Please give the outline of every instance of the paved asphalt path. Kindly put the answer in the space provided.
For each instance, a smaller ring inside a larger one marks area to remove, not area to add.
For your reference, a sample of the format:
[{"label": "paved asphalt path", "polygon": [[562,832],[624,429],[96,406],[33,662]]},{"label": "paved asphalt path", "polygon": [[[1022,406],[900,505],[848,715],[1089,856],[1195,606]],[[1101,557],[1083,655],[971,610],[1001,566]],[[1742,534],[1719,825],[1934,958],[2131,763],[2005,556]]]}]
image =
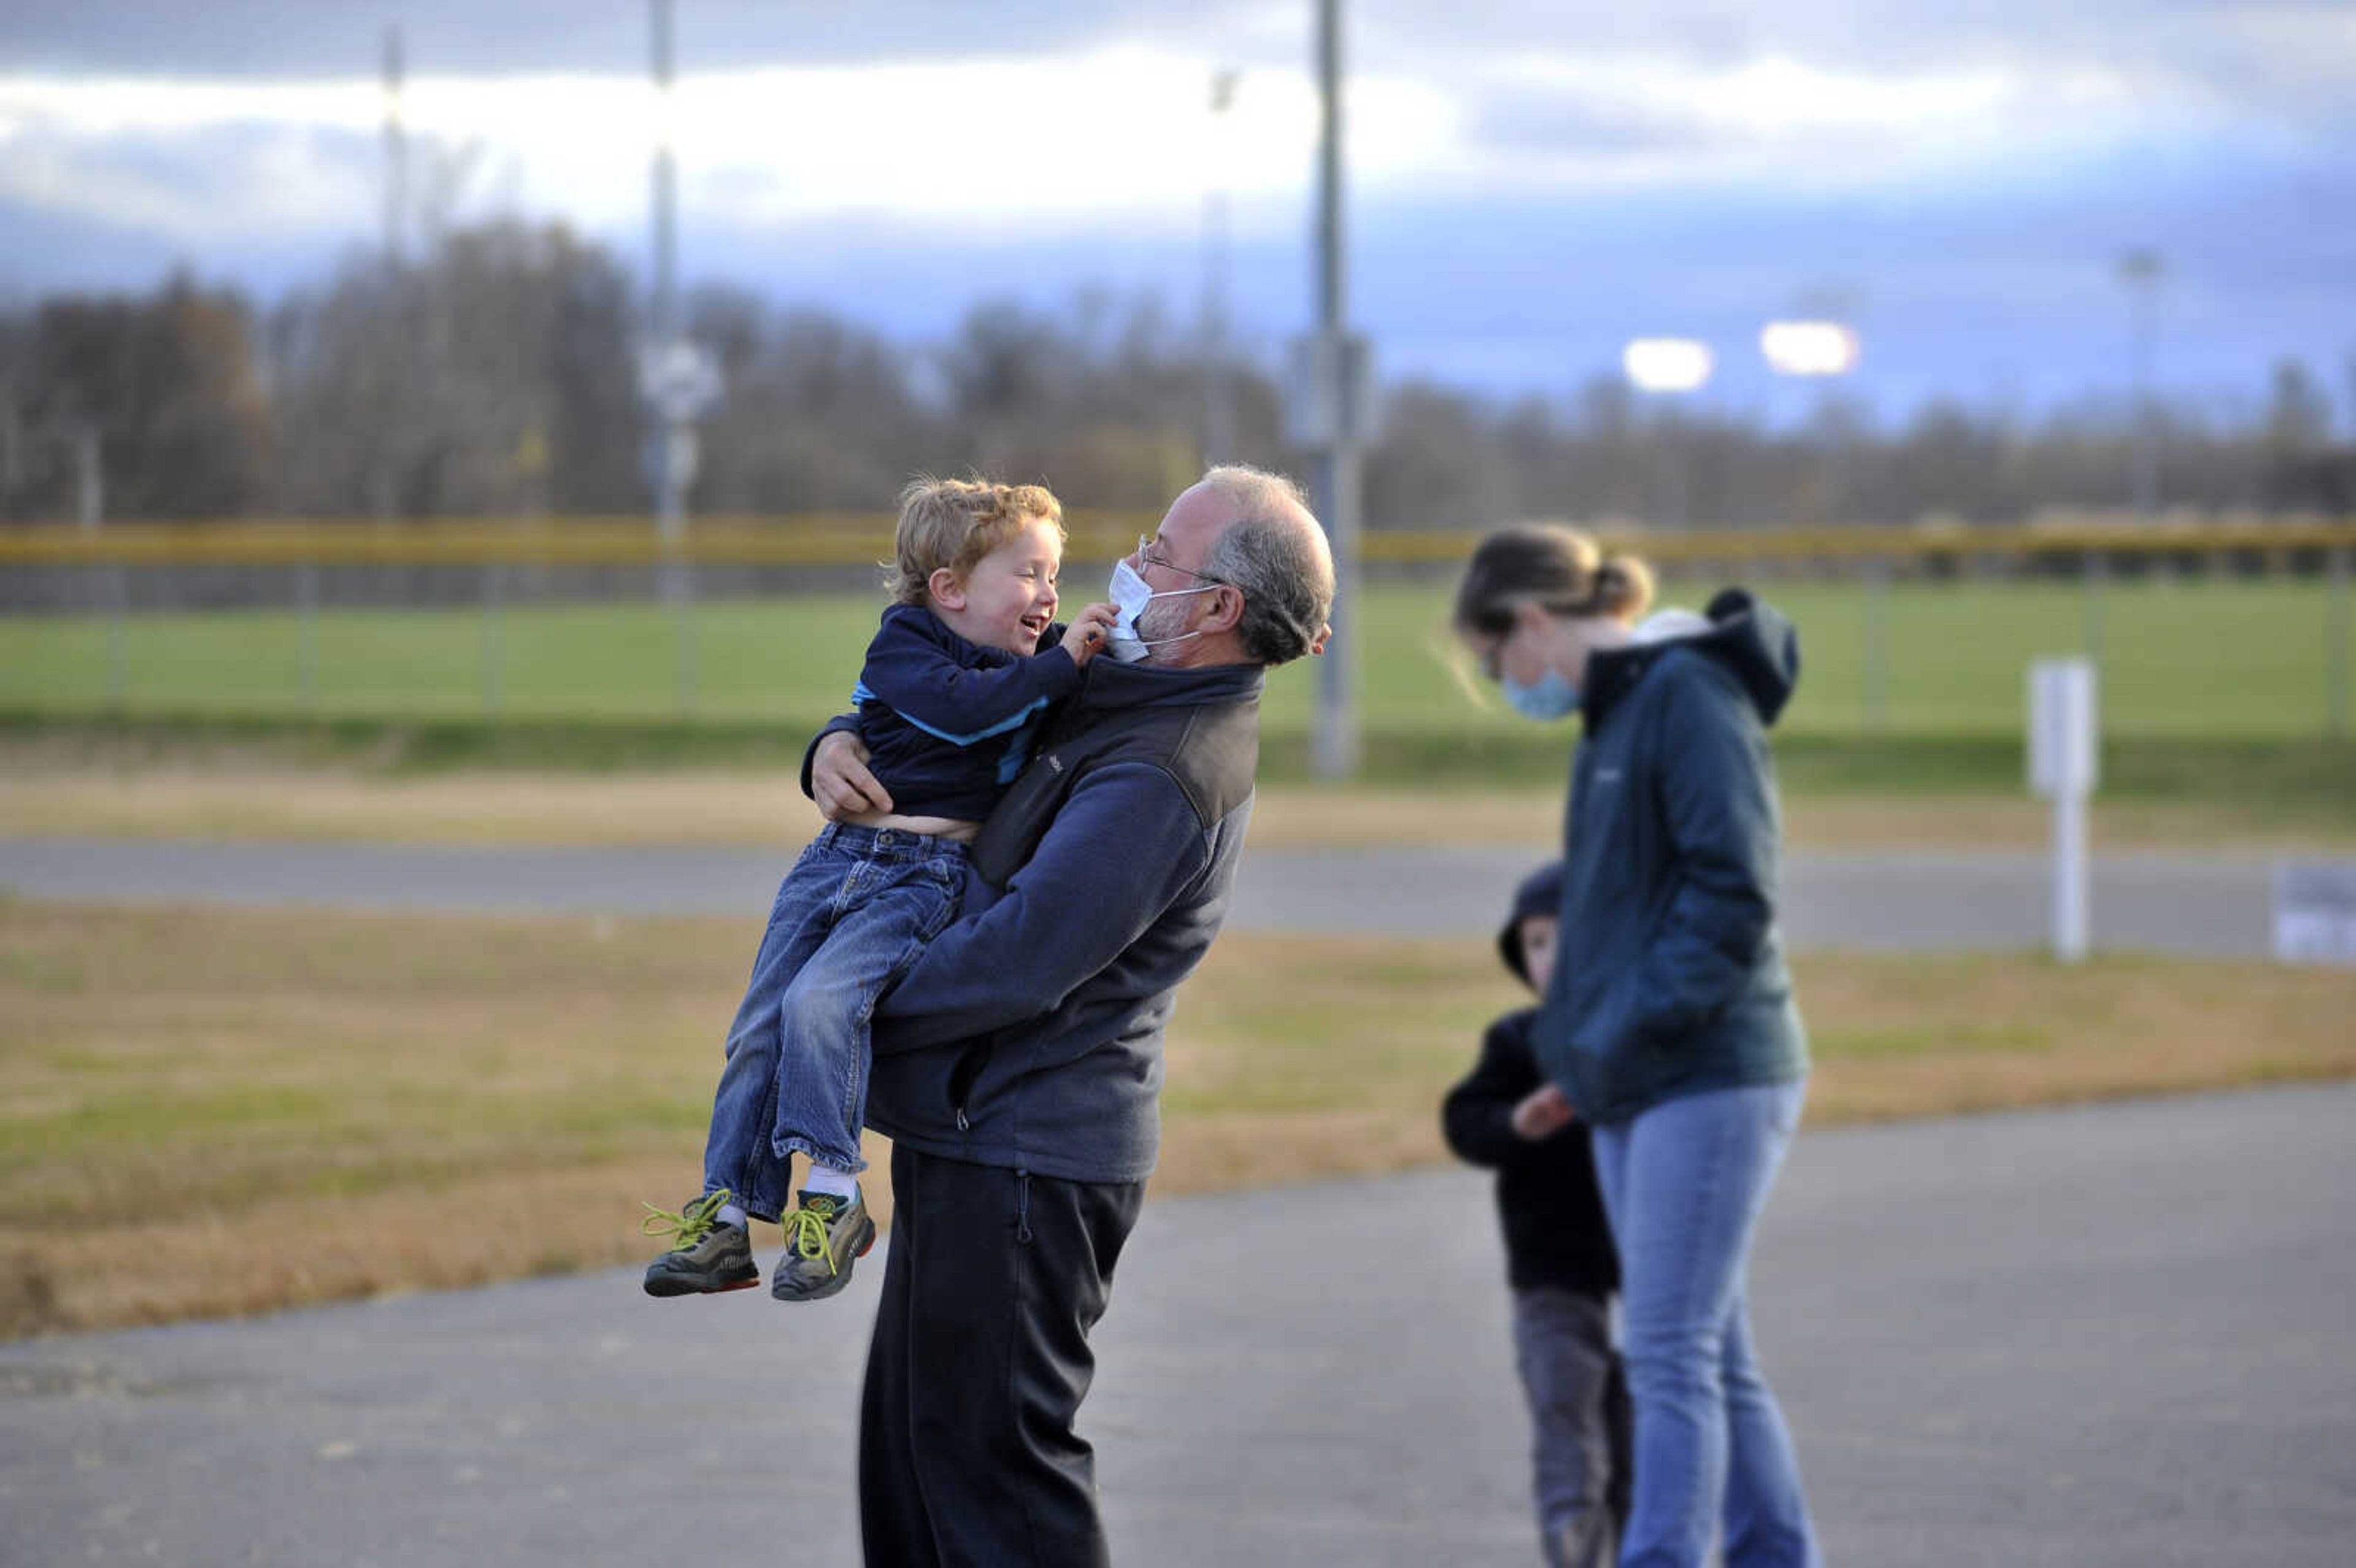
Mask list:
[{"label": "paved asphalt path", "polygon": [[[1753,1276],[1754,1314],[1767,1364],[1792,1421],[1834,1568],[2347,1568],[2356,1539],[2355,1084],[1804,1134],[1768,1214]],[[200,1325],[0,1346],[0,1563],[260,1564],[271,1568],[855,1563],[854,1404],[881,1252],[834,1302],[787,1308],[757,1291],[686,1303],[648,1301],[631,1270]],[[1130,1568],[1529,1563],[1523,1423],[1510,1362],[1499,1247],[1480,1178],[1451,1171],[1151,1203],[1120,1267],[1083,1428],[1094,1438],[1116,1560]]]},{"label": "paved asphalt path", "polygon": [[[779,848],[508,848],[0,838],[0,888],[27,897],[101,901],[309,904],[419,911],[582,912],[623,914],[764,914],[794,850]],[[1791,856],[1785,870],[1784,927],[1794,945],[1909,950],[2030,948],[2044,944],[2048,931],[2047,862],[2035,852]],[[1478,935],[1494,930],[1515,881],[1541,855],[1514,848],[1297,849],[1269,847],[1246,851],[1230,922],[1232,928],[1419,936]],[[2193,955],[2251,957],[2269,951],[2272,863],[2261,859],[2157,855],[2104,858],[2095,866],[2092,924],[2097,946]]]}]

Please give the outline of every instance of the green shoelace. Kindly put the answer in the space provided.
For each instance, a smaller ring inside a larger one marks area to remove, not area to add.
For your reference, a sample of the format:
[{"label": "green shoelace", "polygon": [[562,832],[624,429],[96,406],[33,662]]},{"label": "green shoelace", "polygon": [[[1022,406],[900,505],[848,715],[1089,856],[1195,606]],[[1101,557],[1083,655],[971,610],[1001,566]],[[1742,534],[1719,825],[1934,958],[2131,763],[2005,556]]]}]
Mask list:
[{"label": "green shoelace", "polygon": [[642,1235],[670,1238],[669,1251],[682,1251],[693,1246],[717,1226],[719,1210],[730,1200],[732,1193],[723,1188],[699,1199],[677,1211],[641,1202],[649,1212],[641,1220]]},{"label": "green shoelace", "polygon": [[805,1258],[827,1258],[830,1275],[838,1271],[831,1253],[829,1221],[842,1211],[837,1205],[816,1208],[802,1206],[792,1211],[784,1221],[787,1249]]}]

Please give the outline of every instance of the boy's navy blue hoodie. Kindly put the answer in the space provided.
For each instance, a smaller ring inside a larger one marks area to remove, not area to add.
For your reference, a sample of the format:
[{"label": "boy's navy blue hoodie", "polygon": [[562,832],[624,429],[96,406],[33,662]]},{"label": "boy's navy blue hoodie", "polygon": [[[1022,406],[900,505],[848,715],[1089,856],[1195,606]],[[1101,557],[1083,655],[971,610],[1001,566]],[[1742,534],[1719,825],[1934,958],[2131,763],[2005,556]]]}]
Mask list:
[{"label": "boy's navy blue hoodie", "polygon": [[[858,710],[857,731],[870,752],[868,766],[893,796],[897,813],[977,821],[985,819],[1024,762],[1032,733],[1049,705],[1077,689],[1081,672],[1067,651],[1053,644],[1030,657],[972,643],[958,635],[926,606],[895,604],[886,609],[868,648],[853,699]],[[1059,642],[1064,629],[1055,625],[1049,635]]]},{"label": "boy's navy blue hoodie", "polygon": [[1791,1080],[1806,1072],[1807,1048],[1776,925],[1781,827],[1766,732],[1796,686],[1800,651],[1790,622],[1738,589],[1713,599],[1700,634],[1597,653],[1590,660],[1566,829],[1566,878],[1557,964],[1534,1040],[1539,1064],[1592,1125],[1613,1125],[1672,1096]]},{"label": "boy's navy blue hoodie", "polygon": [[988,820],[972,850],[972,867],[988,888],[969,888],[963,915],[933,941],[876,1008],[868,1122],[879,1131],[920,1152],[1076,1181],[1117,1183],[1145,1179],[1158,1157],[1162,1036],[1175,989],[1205,953],[1224,917],[1251,807],[1263,670],[1256,665],[1173,670],[1103,658],[1088,666],[1077,698],[1055,710],[1027,767]]}]

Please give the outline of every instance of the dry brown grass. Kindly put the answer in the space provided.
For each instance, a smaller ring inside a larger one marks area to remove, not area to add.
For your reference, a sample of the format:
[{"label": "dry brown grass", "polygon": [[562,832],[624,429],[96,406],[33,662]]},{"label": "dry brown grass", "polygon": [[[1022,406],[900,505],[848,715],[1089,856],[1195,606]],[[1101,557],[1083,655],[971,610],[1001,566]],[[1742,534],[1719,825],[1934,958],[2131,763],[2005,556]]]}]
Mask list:
[{"label": "dry brown grass", "polygon": [[723,843],[798,842],[817,830],[818,814],[790,777],[719,772],[638,774],[472,773],[391,778],[334,771],[173,768],[115,771],[29,766],[0,773],[0,832],[17,835],[535,844]]},{"label": "dry brown grass", "polygon": [[[66,1325],[145,1320],[573,1265],[619,1255],[613,1243],[584,1253],[583,1242],[616,1230],[613,1214],[579,1216],[566,1192],[666,1158],[692,1114],[676,1103],[675,1060],[711,1008],[724,1008],[729,962],[609,923],[396,920],[0,905],[0,1253],[15,1256],[13,1307]],[[509,1227],[495,1195],[509,1189],[530,1195],[530,1225]],[[642,1194],[674,1200],[695,1181],[691,1166]]]},{"label": "dry brown grass", "polygon": [[1794,961],[1820,1065],[1811,1093],[1810,1120],[1823,1124],[1964,1113],[2356,1074],[2356,1032],[2347,1022],[2356,1004],[2356,973],[2271,965],[2117,956],[2076,968],[2037,957],[1983,955],[1876,956],[1813,954]]},{"label": "dry brown grass", "polygon": [[[22,747],[0,748],[0,835],[525,844],[800,843],[819,821],[790,776],[721,771],[610,774],[484,772],[406,777],[301,767],[152,765],[98,767]],[[1559,839],[1558,791],[1366,790],[1288,786],[1262,789],[1250,834],[1257,846],[1344,846],[1425,842],[1442,822],[1450,843],[1526,845],[1540,852]],[[2032,800],[1897,796],[1790,800],[1787,836],[1799,848],[2036,848],[2049,841],[2050,809]],[[2102,848],[2315,848],[2312,824],[2267,830],[2246,816],[2200,805],[2097,803],[2093,815]]]},{"label": "dry brown grass", "polygon": [[[635,1229],[640,1199],[674,1203],[693,1190],[712,1072],[756,934],[734,921],[440,918],[225,911],[130,911],[0,902],[0,1335],[150,1322],[636,1262],[650,1251]],[[1802,963],[1803,997],[1820,1050],[1810,1116],[1819,1124],[2356,1072],[2356,976],[2255,965],[2108,961],[2072,970],[2026,958],[1897,958],[1822,954]],[[1483,944],[1235,935],[1225,938],[1182,997],[1171,1040],[1162,1191],[1387,1170],[1441,1158],[1435,1101],[1468,1063],[1482,1023],[1519,998]]]}]

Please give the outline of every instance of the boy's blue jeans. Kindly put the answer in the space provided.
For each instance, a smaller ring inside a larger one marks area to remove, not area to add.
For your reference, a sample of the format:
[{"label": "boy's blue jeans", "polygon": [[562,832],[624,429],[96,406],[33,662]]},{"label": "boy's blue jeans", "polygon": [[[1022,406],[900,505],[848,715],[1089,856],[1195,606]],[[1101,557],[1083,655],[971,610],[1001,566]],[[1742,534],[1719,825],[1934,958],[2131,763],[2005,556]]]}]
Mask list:
[{"label": "boy's blue jeans", "polygon": [[729,1031],[707,1142],[703,1191],[728,1189],[750,1215],[775,1221],[790,1204],[792,1152],[851,1172],[865,1168],[858,1143],[867,1104],[872,1015],[877,1000],[957,912],[966,869],[964,846],[955,840],[896,830],[830,824],[811,841],[780,886],[743,1001]]},{"label": "boy's blue jeans", "polygon": [[1624,1358],[1634,1411],[1633,1498],[1622,1547],[1622,1568],[1701,1568],[1722,1522],[1725,1568],[1821,1568],[1789,1432],[1753,1358],[1744,1296],[1748,1254],[1760,1213],[1800,1117],[1804,1081],[1705,1093],[1663,1102],[1622,1123],[1593,1129],[1593,1151],[1601,1189],[1622,1257]]}]

